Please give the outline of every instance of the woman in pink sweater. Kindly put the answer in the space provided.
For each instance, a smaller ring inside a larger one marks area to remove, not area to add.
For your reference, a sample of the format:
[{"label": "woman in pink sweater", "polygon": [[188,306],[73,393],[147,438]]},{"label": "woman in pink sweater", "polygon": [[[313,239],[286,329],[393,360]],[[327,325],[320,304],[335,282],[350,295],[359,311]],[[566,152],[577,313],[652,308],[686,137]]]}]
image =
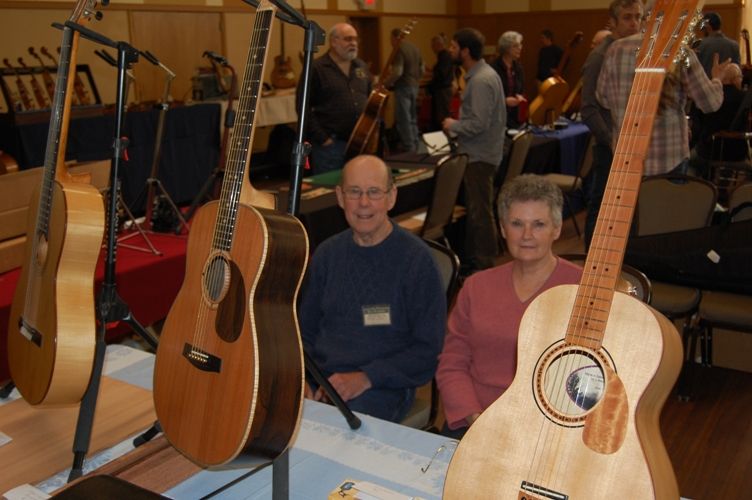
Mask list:
[{"label": "woman in pink sweater", "polygon": [[501,192],[499,206],[501,229],[513,261],[472,275],[464,283],[448,321],[448,332],[440,359],[436,376],[446,415],[446,434],[459,438],[482,412],[501,395],[512,382],[515,373],[518,328],[525,309],[541,292],[557,285],[579,283],[582,268],[554,256],[552,249],[553,242],[559,237],[562,224],[562,194],[558,187],[542,177],[534,175],[521,175],[505,185]]}]

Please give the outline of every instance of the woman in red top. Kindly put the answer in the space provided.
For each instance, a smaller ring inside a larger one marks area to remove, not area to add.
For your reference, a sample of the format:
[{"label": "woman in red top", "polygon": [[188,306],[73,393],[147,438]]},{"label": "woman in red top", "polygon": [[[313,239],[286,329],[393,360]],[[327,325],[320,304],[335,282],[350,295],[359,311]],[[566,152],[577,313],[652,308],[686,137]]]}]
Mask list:
[{"label": "woman in red top", "polygon": [[563,196],[558,187],[542,177],[534,175],[521,175],[503,186],[499,206],[502,232],[513,261],[472,275],[464,283],[448,321],[448,331],[436,376],[446,415],[445,434],[460,438],[482,411],[497,399],[511,383],[515,374],[517,338],[520,321],[527,306],[542,292],[557,285],[579,283],[582,268],[554,256],[552,249],[553,242],[561,235]]}]

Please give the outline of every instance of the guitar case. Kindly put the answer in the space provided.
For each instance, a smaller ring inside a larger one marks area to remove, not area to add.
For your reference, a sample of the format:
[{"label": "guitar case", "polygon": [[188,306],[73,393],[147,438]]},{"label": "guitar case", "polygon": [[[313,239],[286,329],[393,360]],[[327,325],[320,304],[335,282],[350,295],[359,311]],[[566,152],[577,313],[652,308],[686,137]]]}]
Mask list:
[{"label": "guitar case", "polygon": [[[706,228],[639,237],[631,237],[628,243],[624,262],[644,272],[650,279],[709,290],[713,290],[752,295],[752,219],[733,223],[726,220]],[[712,252],[718,255],[717,260]]]}]

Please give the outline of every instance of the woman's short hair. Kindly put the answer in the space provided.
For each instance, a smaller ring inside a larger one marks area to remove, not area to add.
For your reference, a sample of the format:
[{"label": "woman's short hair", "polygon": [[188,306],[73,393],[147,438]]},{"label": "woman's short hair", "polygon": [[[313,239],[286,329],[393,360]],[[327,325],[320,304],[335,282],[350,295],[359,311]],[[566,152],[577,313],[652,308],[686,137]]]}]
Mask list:
[{"label": "woman's short hair", "polygon": [[524,37],[519,33],[515,31],[507,31],[502,34],[498,39],[497,46],[499,54],[503,55],[516,45],[521,44]]},{"label": "woman's short hair", "polygon": [[502,221],[507,222],[511,205],[516,202],[535,201],[544,201],[549,208],[554,226],[560,227],[562,223],[562,218],[563,196],[559,187],[549,180],[544,177],[533,174],[524,174],[516,177],[502,186],[498,205],[499,215]]}]

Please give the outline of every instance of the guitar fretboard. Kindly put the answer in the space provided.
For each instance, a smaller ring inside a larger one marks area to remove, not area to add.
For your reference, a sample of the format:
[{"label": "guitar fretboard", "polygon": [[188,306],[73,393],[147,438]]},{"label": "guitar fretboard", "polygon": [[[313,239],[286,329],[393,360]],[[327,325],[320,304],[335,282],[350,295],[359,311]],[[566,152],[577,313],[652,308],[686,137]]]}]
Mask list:
[{"label": "guitar fretboard", "polygon": [[270,35],[271,25],[274,15],[274,9],[258,9],[256,16],[243,81],[238,102],[236,120],[228,147],[223,181],[212,246],[216,250],[229,251],[232,246],[239,202],[252,145],[251,141],[255,115],[260,94],[264,63]]}]

